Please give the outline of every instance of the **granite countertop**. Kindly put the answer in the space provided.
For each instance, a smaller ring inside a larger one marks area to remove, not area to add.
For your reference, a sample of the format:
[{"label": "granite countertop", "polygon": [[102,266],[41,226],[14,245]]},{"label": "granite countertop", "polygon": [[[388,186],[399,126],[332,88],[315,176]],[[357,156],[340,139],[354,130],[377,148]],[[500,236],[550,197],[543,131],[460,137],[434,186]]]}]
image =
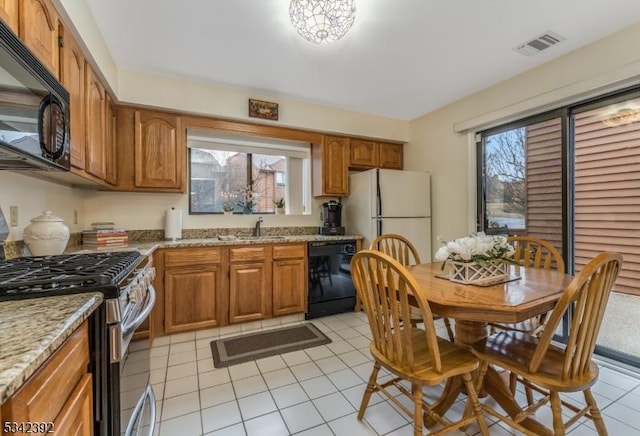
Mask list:
[{"label": "granite countertop", "polygon": [[125,246],[115,247],[104,249],[97,249],[80,246],[68,247],[65,253],[86,253],[98,251],[117,251],[136,250],[145,255],[150,255],[155,249],[170,248],[197,247],[238,245],[247,245],[289,243],[357,240],[361,240],[363,236],[353,235],[330,236],[320,235],[294,235],[288,236],[284,235],[272,236],[267,235],[259,237],[245,236],[232,236],[231,235],[206,238],[183,239],[175,241],[170,241],[164,240],[139,242],[131,241]]},{"label": "granite countertop", "polygon": [[0,405],[4,402],[20,388],[24,383],[45,361],[104,300],[101,293],[87,293],[70,295],[0,302]]}]

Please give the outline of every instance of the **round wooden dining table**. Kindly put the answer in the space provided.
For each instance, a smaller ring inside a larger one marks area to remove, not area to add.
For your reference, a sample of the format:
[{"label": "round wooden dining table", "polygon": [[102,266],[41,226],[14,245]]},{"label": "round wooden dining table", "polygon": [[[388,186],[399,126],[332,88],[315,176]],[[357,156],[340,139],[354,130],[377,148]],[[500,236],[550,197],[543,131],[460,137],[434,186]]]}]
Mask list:
[{"label": "round wooden dining table", "polygon": [[[455,342],[464,345],[469,345],[488,336],[488,323],[516,323],[547,312],[552,309],[573,277],[557,271],[514,265],[510,265],[508,277],[501,282],[486,286],[478,286],[453,282],[448,280],[446,268],[442,270],[442,262],[407,267],[425,292],[433,314],[455,319]],[[521,410],[504,380],[494,368],[490,367],[485,377],[484,392],[490,396],[512,417],[516,416]],[[444,414],[456,400],[464,386],[461,377],[449,379],[440,398],[434,405],[434,410],[440,414]],[[547,428],[533,419],[529,418],[521,422],[524,426],[539,434],[551,434]]]}]

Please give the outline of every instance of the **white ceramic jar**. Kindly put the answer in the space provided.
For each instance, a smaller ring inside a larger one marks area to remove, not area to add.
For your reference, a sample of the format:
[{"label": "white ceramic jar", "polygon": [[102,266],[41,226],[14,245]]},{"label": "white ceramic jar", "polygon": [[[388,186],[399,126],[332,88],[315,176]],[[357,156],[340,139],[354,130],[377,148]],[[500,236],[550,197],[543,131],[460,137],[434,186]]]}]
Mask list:
[{"label": "white ceramic jar", "polygon": [[58,255],[63,253],[67,245],[70,235],[69,229],[64,223],[63,219],[53,215],[50,211],[44,211],[43,214],[30,220],[32,224],[26,227],[23,234],[23,239],[32,255],[37,256]]}]

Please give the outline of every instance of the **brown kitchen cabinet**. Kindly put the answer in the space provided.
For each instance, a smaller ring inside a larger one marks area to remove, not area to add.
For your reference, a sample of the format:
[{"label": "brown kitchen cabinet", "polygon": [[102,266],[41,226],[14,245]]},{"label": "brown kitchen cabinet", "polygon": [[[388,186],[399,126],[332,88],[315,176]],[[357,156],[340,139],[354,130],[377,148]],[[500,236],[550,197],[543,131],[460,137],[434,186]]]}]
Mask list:
[{"label": "brown kitchen cabinet", "polygon": [[140,109],[131,107],[117,106],[117,145],[118,189],[126,191],[141,192],[165,192],[182,193],[186,192],[186,131],[183,126],[181,117],[170,113]]},{"label": "brown kitchen cabinet", "polygon": [[106,92],[104,87],[88,63],[85,63],[85,111],[86,165],[85,169],[87,173],[102,180],[106,180],[107,170],[107,159],[108,157],[105,132],[106,126]]},{"label": "brown kitchen cabinet", "polygon": [[403,144],[384,143],[368,140],[354,139],[353,137],[350,142],[350,161],[349,166],[356,169],[382,168],[389,169],[403,169]]},{"label": "brown kitchen cabinet", "polygon": [[183,189],[184,185],[184,172],[186,151],[184,133],[182,128],[181,117],[159,112],[136,110],[134,116],[134,155],[135,173],[134,178],[136,187],[145,188],[160,188]]},{"label": "brown kitchen cabinet", "polygon": [[350,155],[349,142],[349,138],[345,137],[332,136],[324,135],[322,143],[312,145],[312,191],[314,197],[318,197],[331,196],[340,197],[348,195],[348,168]]},{"label": "brown kitchen cabinet", "polygon": [[18,4],[20,2],[17,0],[0,0],[0,18],[17,36],[19,32]]},{"label": "brown kitchen cabinet", "polygon": [[269,246],[248,246],[229,249],[229,324],[258,320],[271,317],[271,299],[272,293],[271,250]]},{"label": "brown kitchen cabinet", "polygon": [[[52,431],[56,434],[89,436],[93,434],[93,412],[92,375],[88,372],[89,358],[89,346],[88,325],[86,320],[45,362],[25,383],[21,388],[2,405],[1,413],[3,422],[29,423],[27,422],[53,423]],[[16,434],[4,431],[3,435]]]},{"label": "brown kitchen cabinet", "polygon": [[164,254],[164,332],[168,334],[214,327],[224,324],[225,313],[220,307],[224,304],[223,251],[221,247],[203,247],[201,248],[188,248],[167,250]]},{"label": "brown kitchen cabinet", "polygon": [[389,169],[403,169],[403,144],[385,143],[379,143],[379,167]]},{"label": "brown kitchen cabinet", "polygon": [[373,141],[357,139],[351,139],[350,144],[350,167],[363,168],[376,168],[379,164],[379,147],[377,143]]},{"label": "brown kitchen cabinet", "polygon": [[272,296],[272,312],[273,316],[278,316],[305,312],[307,307],[307,277],[306,244],[289,244],[285,245],[273,245]]},{"label": "brown kitchen cabinet", "polygon": [[21,39],[30,50],[55,77],[59,77],[59,28],[60,26],[58,14],[50,0],[19,0],[19,9],[18,13],[19,23],[19,35]]},{"label": "brown kitchen cabinet", "polygon": [[105,168],[106,172],[105,179],[106,182],[112,185],[117,184],[117,167],[116,144],[116,108],[114,103],[109,94],[106,94],[105,109],[105,155],[106,159]]},{"label": "brown kitchen cabinet", "polygon": [[65,31],[63,38],[64,42],[60,52],[60,74],[61,82],[69,93],[70,101],[70,151],[71,165],[76,168],[84,170],[86,162],[85,141],[85,126],[87,121],[85,117],[85,59],[82,51],[79,45],[70,32]]},{"label": "brown kitchen cabinet", "polygon": [[[153,260],[157,272],[154,284],[158,298],[152,315],[150,328],[154,337],[174,333],[265,319],[272,317],[307,312],[307,243],[279,243],[273,244],[220,246],[216,247],[190,247],[163,249],[154,253]],[[145,331],[141,329],[137,334],[145,335]]]}]

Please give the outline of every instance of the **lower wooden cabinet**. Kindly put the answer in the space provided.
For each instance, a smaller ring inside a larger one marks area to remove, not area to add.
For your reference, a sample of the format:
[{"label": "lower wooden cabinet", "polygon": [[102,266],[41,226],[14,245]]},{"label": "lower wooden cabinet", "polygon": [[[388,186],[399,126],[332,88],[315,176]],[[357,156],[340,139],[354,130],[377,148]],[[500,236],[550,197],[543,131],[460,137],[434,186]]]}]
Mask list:
[{"label": "lower wooden cabinet", "polygon": [[[63,435],[93,435],[93,405],[92,375],[88,372],[89,356],[89,346],[88,325],[86,320],[24,384],[19,390],[2,405],[1,414],[3,422],[30,423],[28,422],[52,423],[53,433]],[[8,432],[3,430],[3,435],[16,434],[16,432]],[[30,433],[35,433],[32,428]]]},{"label": "lower wooden cabinet", "polygon": [[271,316],[271,249],[267,246],[248,246],[248,247],[229,248],[229,323],[236,323],[259,320]]},{"label": "lower wooden cabinet", "polygon": [[273,259],[272,312],[273,316],[278,316],[306,312],[307,306],[307,275],[306,244],[273,246]]},{"label": "lower wooden cabinet", "polygon": [[224,316],[221,311],[219,301],[223,294],[223,270],[221,252],[221,248],[194,248],[169,250],[165,252],[164,291],[164,331],[168,334],[219,326]]},{"label": "lower wooden cabinet", "polygon": [[67,403],[54,422],[55,432],[62,435],[77,436],[93,436],[93,410],[92,387],[92,379],[91,374],[85,374],[68,400]]},{"label": "lower wooden cabinet", "polygon": [[222,247],[203,247],[166,249],[154,254],[154,262],[158,272],[154,283],[159,298],[152,319],[152,325],[155,336],[221,326],[305,312],[307,307],[307,261],[306,242],[297,244],[249,245]]}]

